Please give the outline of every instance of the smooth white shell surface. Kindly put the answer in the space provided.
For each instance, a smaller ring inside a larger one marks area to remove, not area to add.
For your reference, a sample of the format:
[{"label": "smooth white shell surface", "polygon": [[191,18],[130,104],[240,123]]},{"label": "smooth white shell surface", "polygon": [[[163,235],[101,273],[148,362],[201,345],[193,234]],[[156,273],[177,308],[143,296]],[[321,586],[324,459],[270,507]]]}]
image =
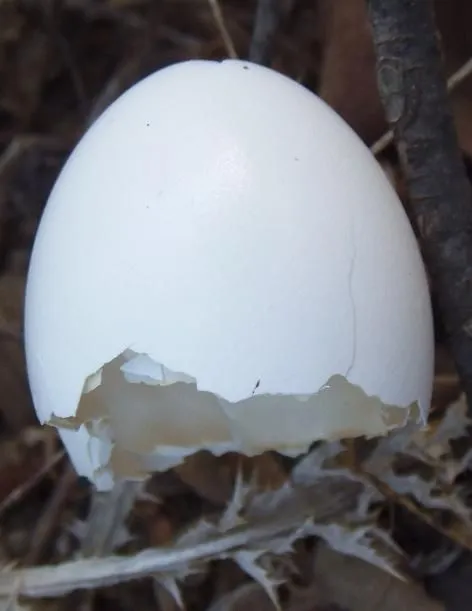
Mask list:
[{"label": "smooth white shell surface", "polygon": [[[372,155],[350,128],[326,105],[302,86],[271,70],[241,61],[194,61],[174,65],[149,76],[120,97],[86,133],[65,166],[50,197],[36,239],[29,273],[26,301],[26,352],[33,399],[40,419],[74,416],[86,377],[127,349],[146,354],[169,369],[195,378],[199,387],[233,403],[257,394],[311,395],[336,373],[387,403],[406,407],[417,400],[425,413],[430,404],[433,364],[432,318],[426,277],[413,232],[395,192]],[[88,433],[83,430],[63,434],[79,472],[91,473],[84,446]]]}]

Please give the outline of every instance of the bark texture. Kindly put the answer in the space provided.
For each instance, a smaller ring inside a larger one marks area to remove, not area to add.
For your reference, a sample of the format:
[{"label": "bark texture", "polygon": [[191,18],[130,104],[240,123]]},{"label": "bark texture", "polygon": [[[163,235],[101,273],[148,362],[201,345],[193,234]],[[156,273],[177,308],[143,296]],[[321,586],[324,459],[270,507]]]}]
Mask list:
[{"label": "bark texture", "polygon": [[453,355],[472,411],[472,193],[458,145],[444,71],[432,0],[366,0],[372,29],[376,56],[378,86],[388,121],[394,132],[397,147],[408,188],[413,216],[423,243],[423,250]]},{"label": "bark texture", "polygon": [[253,62],[265,65],[270,65],[272,56],[275,39],[282,17],[291,8],[292,0],[258,0],[255,19],[255,23],[253,31],[249,54],[249,59]]}]

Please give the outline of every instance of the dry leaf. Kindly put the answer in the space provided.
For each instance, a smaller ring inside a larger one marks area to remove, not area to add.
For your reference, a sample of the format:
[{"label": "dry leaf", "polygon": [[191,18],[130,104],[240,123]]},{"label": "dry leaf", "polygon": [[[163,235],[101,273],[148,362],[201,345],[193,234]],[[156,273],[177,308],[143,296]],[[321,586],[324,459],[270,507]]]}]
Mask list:
[{"label": "dry leaf", "polygon": [[272,599],[268,597],[267,593],[256,583],[245,583],[217,599],[206,611],[246,611],[249,609],[256,609],[259,611],[274,611],[274,604]]},{"label": "dry leaf", "polygon": [[334,551],[323,545],[319,545],[315,560],[315,568],[314,579],[318,586],[319,594],[324,604],[335,603],[352,611],[444,611],[444,607],[439,603],[430,599],[419,584],[405,583],[392,576],[357,558],[345,556]]}]

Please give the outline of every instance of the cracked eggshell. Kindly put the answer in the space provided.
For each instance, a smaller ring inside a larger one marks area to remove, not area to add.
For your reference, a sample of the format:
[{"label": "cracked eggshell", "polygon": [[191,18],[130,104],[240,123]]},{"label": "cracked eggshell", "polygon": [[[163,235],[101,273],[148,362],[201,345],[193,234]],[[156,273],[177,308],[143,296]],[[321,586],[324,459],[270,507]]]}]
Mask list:
[{"label": "cracked eggshell", "polygon": [[69,158],[51,194],[38,231],[31,260],[26,297],[26,352],[31,389],[39,419],[57,425],[78,472],[106,488],[113,472],[131,476],[151,468],[165,468],[202,447],[217,454],[231,449],[251,454],[270,448],[292,455],[305,451],[314,439],[381,434],[407,421],[411,404],[418,404],[424,419],[429,408],[433,370],[433,338],[431,308],[425,272],[411,227],[393,188],[368,149],[339,116],[307,89],[274,71],[242,61],[229,60],[224,62],[190,61],[167,67],[142,80],[113,103],[87,132]]}]

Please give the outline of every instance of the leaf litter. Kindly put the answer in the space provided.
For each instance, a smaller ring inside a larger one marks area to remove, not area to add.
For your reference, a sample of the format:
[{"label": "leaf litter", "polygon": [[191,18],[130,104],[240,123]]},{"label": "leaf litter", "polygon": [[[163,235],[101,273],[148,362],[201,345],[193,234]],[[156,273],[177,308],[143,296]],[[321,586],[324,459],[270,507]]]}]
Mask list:
[{"label": "leaf litter", "polygon": [[[143,548],[132,554],[115,552],[125,544],[122,529],[135,503],[150,502],[137,485],[126,485],[127,505],[118,506],[116,497],[111,501],[112,514],[109,528],[102,523],[98,529],[100,546],[85,556],[55,565],[5,570],[0,576],[0,595],[9,598],[16,595],[31,597],[59,596],[76,590],[101,588],[150,576],[171,594],[179,607],[184,603],[181,587],[190,576],[207,571],[213,561],[230,560],[261,587],[275,606],[280,605],[280,588],[294,578],[296,570],[281,559],[294,553],[296,543],[314,538],[324,540],[329,548],[344,555],[355,557],[406,583],[414,577],[414,560],[400,547],[382,521],[381,516],[392,500],[401,506],[406,498],[415,503],[417,514],[454,541],[459,533],[468,533],[464,545],[471,539],[470,512],[458,493],[450,490],[452,472],[458,478],[469,468],[468,450],[457,451],[454,444],[466,435],[469,424],[465,408],[465,401],[462,396],[440,419],[435,420],[423,431],[403,429],[369,443],[358,451],[356,464],[351,464],[350,442],[320,442],[306,455],[288,469],[286,483],[274,490],[260,488],[256,471],[246,479],[239,464],[234,474],[233,495],[226,505],[187,522],[169,546],[157,548]],[[387,498],[375,484],[378,480],[388,487],[393,497]],[[415,460],[414,467],[404,470],[402,463],[406,458]],[[91,510],[88,525],[93,526],[94,514]],[[119,534],[115,541],[110,535],[110,531]]]}]

